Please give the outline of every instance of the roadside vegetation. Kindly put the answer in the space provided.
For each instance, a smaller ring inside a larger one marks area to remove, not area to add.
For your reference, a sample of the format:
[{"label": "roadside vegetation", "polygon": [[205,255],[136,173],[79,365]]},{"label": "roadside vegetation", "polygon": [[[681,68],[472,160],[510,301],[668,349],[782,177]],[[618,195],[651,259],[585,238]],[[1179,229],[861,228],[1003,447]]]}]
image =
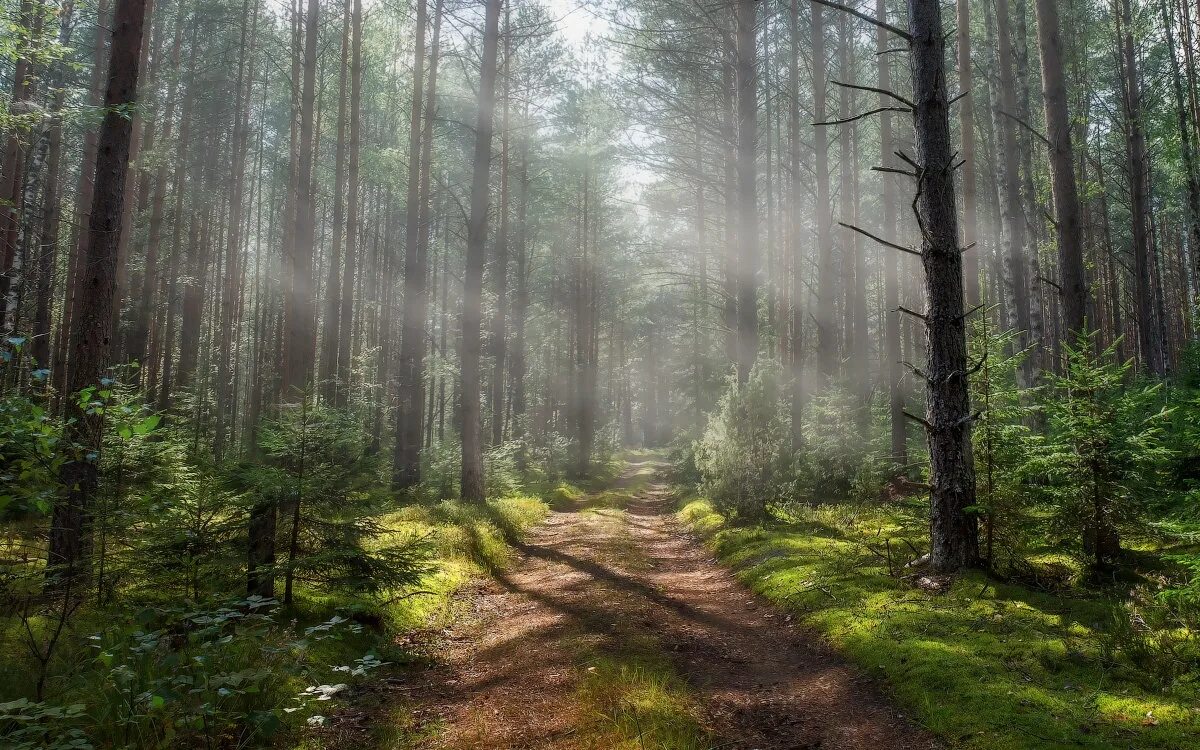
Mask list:
[{"label": "roadside vegetation", "polygon": [[870,407],[855,410],[836,389],[815,396],[805,416],[803,448],[792,451],[787,415],[769,370],[760,370],[745,388],[730,391],[702,437],[675,454],[681,519],[749,586],[826,638],[867,673],[880,678],[906,711],[956,746],[979,748],[1075,747],[1098,748],[1182,748],[1200,741],[1200,522],[1194,473],[1198,393],[1191,371],[1166,384],[1137,381],[1112,350],[1071,352],[1064,374],[1050,377],[1034,399],[1018,393],[1012,381],[1021,356],[1004,356],[1006,341],[976,341],[994,351],[991,367],[972,384],[980,416],[974,439],[983,561],[981,568],[948,577],[927,568],[929,509],[921,460],[896,470],[875,437],[879,412]]}]

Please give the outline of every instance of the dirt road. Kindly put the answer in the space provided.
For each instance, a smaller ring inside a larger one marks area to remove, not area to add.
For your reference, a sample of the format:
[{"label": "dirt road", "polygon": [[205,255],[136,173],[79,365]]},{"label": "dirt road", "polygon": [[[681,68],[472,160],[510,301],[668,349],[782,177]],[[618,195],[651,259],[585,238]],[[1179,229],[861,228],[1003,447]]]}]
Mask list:
[{"label": "dirt road", "polygon": [[701,731],[701,738],[666,742],[639,737],[628,747],[674,747],[752,750],[839,749],[900,750],[937,747],[932,737],[907,722],[881,695],[873,682],[832,653],[817,638],[750,593],[675,525],[668,488],[658,477],[655,463],[631,463],[615,490],[558,509],[520,545],[521,559],[512,570],[473,594],[474,622],[445,648],[444,664],[432,671],[418,714],[440,729],[421,748],[499,750],[505,748],[571,750],[604,746],[587,728],[597,721],[580,690],[592,667],[582,655],[621,651],[629,643],[654,644],[684,683]]}]

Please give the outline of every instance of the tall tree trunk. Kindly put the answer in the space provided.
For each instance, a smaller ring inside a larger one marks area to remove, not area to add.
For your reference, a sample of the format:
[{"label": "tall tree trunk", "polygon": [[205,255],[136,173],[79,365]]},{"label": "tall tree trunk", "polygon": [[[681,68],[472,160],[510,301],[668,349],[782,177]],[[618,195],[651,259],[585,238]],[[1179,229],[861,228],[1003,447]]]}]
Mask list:
[{"label": "tall tree trunk", "polygon": [[974,469],[971,451],[971,422],[964,309],[962,256],[957,221],[953,165],[956,157],[951,145],[945,59],[945,39],[939,0],[908,0],[910,47],[916,145],[920,190],[915,210],[923,228],[921,250],[928,304],[926,316],[928,351],[926,375],[927,395],[926,417],[931,465],[931,566],[938,571],[951,571],[976,564],[979,558]]},{"label": "tall tree trunk", "polygon": [[491,323],[490,344],[494,362],[489,389],[491,444],[498,445],[503,441],[505,402],[504,380],[507,350],[506,332],[508,297],[510,159],[511,39],[512,34],[510,18],[511,2],[505,6],[505,16],[503,34],[503,66],[502,71],[503,97],[501,118],[500,197],[497,235],[494,244],[493,278],[496,302]]},{"label": "tall tree trunk", "polygon": [[964,261],[966,304],[972,306],[980,304],[980,257],[983,249],[975,246],[978,240],[977,174],[975,138],[975,120],[973,85],[973,63],[971,57],[971,0],[957,0],[957,16],[959,89],[963,98],[958,104],[961,142],[963,209],[963,244],[966,255]]},{"label": "tall tree trunk", "polygon": [[[11,290],[19,281],[20,271],[18,253],[24,207],[26,166],[24,162],[31,145],[22,142],[29,134],[22,132],[24,126],[16,124],[8,134],[0,166],[0,282],[0,323],[5,331],[12,331],[15,312]],[[20,0],[16,16],[16,57],[12,73],[12,91],[10,111],[27,111],[34,95],[35,77],[35,57],[42,16],[39,0]]]},{"label": "tall tree trunk", "polygon": [[213,447],[213,455],[219,462],[223,457],[228,434],[233,427],[228,415],[236,396],[231,379],[235,366],[235,336],[245,278],[242,226],[245,210],[245,182],[246,162],[249,150],[250,116],[250,102],[254,73],[253,63],[256,41],[258,12],[249,0],[244,0],[243,5],[239,60],[235,93],[234,124],[231,146],[233,153],[231,172],[230,209],[225,252],[226,263],[219,313],[218,352]]},{"label": "tall tree trunk", "polygon": [[[63,109],[65,104],[67,68],[65,61],[60,61],[56,66],[52,85],[55,90],[48,133],[47,180],[43,203],[43,219],[37,269],[35,304],[31,349],[31,354],[38,367],[48,369],[51,365],[51,326],[54,280],[59,248],[61,213],[61,167],[63,139]],[[74,4],[69,0],[63,3],[60,19],[59,42],[64,48],[70,44],[75,22]]]},{"label": "tall tree trunk", "polygon": [[[905,470],[908,464],[907,445],[907,428],[904,413],[904,402],[901,330],[899,260],[897,251],[885,249],[884,264],[885,304],[885,341],[886,359],[885,368],[889,400],[890,440],[892,461],[897,470]],[[884,172],[882,176],[883,188],[883,236],[887,237],[897,229],[898,192],[895,177]],[[885,52],[889,47],[888,32],[880,27],[877,31],[877,44],[878,88],[882,91],[891,91],[891,56]],[[884,159],[890,159],[894,150],[893,119],[890,112],[881,112],[880,130],[880,149]],[[886,0],[877,0],[877,17],[886,22]],[[881,93],[879,107],[892,106],[893,102],[889,96]]]},{"label": "tall tree trunk", "polygon": [[499,19],[502,0],[486,0],[486,7],[473,160],[473,173],[464,280],[461,357],[462,443],[461,496],[466,502],[481,503],[485,500],[480,411],[480,362],[482,311],[482,279],[488,230],[491,159],[497,66]]},{"label": "tall tree trunk", "polygon": [[[122,310],[127,295],[129,283],[128,258],[132,237],[133,219],[137,203],[145,198],[138,193],[138,174],[141,169],[138,163],[141,156],[143,133],[145,129],[142,110],[134,109],[131,115],[132,132],[130,145],[129,160],[133,168],[127,170],[121,221],[120,242],[118,247],[113,329],[114,333],[114,352],[119,360],[127,360],[127,354],[119,348],[128,340],[119,336]],[[138,62],[139,76],[145,86],[152,40],[156,32],[150,31],[146,42],[142,46]],[[145,15],[146,19],[154,19],[155,0],[146,0]]]},{"label": "tall tree trunk", "polygon": [[804,219],[799,200],[805,189],[801,168],[800,117],[800,72],[799,63],[801,42],[799,15],[799,0],[791,0],[789,10],[789,28],[790,38],[788,85],[789,91],[789,138],[791,177],[789,198],[792,205],[789,238],[789,251],[791,264],[790,297],[789,387],[790,435],[793,450],[798,450],[803,443],[803,421],[804,389],[803,374],[804,354],[802,345],[804,320],[804,310],[801,304],[806,263],[802,238],[804,234]]},{"label": "tall tree trunk", "polygon": [[334,193],[333,197],[332,244],[326,289],[326,303],[318,381],[322,399],[328,403],[335,403],[340,385],[336,379],[338,371],[337,364],[340,334],[342,250],[345,221],[345,182],[347,99],[347,88],[352,20],[352,0],[346,0],[343,9],[343,23],[337,92],[338,106],[336,129]]},{"label": "tall tree trunk", "polygon": [[[148,339],[156,300],[156,291],[160,285],[158,269],[166,197],[168,189],[168,178],[171,160],[160,159],[155,171],[153,195],[151,199],[149,223],[141,289],[137,299],[126,352],[131,360],[146,365]],[[177,105],[178,86],[186,10],[181,7],[177,11],[171,57],[170,77],[162,120],[162,143],[171,143],[174,127],[175,109]],[[186,140],[181,122],[180,145],[175,158],[176,190],[182,190],[182,178],[186,163]],[[189,65],[189,79],[194,72],[194,59]],[[190,120],[190,106],[184,114]],[[145,377],[146,367],[142,368],[140,377]]]},{"label": "tall tree trunk", "polygon": [[[837,281],[835,270],[832,231],[832,209],[827,126],[818,124],[814,128],[814,143],[816,194],[815,208],[817,232],[817,283],[814,318],[816,323],[818,366],[821,375],[828,380],[837,374],[838,348],[836,319]],[[822,7],[813,2],[811,30],[813,66],[813,115],[816,123],[824,123],[827,119],[827,70],[825,30]]]},{"label": "tall tree trunk", "polygon": [[362,51],[362,0],[353,0],[352,13],[352,29],[353,37],[350,62],[350,106],[348,171],[347,178],[345,269],[343,273],[340,300],[338,347],[336,380],[339,385],[336,403],[342,407],[348,402],[351,376],[352,343],[354,337],[354,286],[357,272],[359,220],[359,182],[361,123]]},{"label": "tall tree trunk", "polygon": [[[866,332],[866,272],[859,234],[845,230],[842,234],[845,289],[844,317],[845,321],[845,354],[851,363],[848,371],[851,388],[864,404],[869,397],[870,380],[867,360],[868,344]],[[841,193],[839,211],[843,224],[858,225],[858,129],[856,123],[847,123],[839,129]],[[853,60],[853,39],[848,15],[843,13],[838,18],[838,40],[839,74],[843,83],[856,84]],[[839,91],[839,109],[845,118],[853,115],[857,104],[854,89],[845,84]],[[869,413],[864,408],[858,416],[863,428]]]},{"label": "tall tree trunk", "polygon": [[[99,387],[109,365],[115,287],[116,261],[132,124],[122,112],[136,103],[139,58],[143,39],[146,0],[117,0],[112,25],[112,52],[104,101],[106,114],[99,133],[94,194],[88,228],[89,240],[84,271],[84,291],[71,330],[72,363],[67,392],[73,394],[90,387]],[[59,470],[64,493],[55,504],[48,547],[48,565],[64,569],[68,576],[80,573],[87,567],[91,549],[90,531],[93,501],[99,482],[99,462],[89,455],[100,451],[104,427],[104,414],[80,406],[78,399],[68,398],[69,419],[64,430],[64,444],[72,447],[72,454]]]},{"label": "tall tree trunk", "polygon": [[1132,28],[1132,13],[1130,0],[1119,0],[1118,29],[1122,61],[1123,96],[1132,223],[1134,271],[1134,298],[1137,315],[1137,329],[1143,365],[1150,374],[1160,377],[1166,369],[1162,349],[1155,323],[1151,240],[1148,222],[1151,208],[1149,194],[1149,170],[1139,69]]},{"label": "tall tree trunk", "polygon": [[[429,312],[428,262],[431,227],[430,214],[433,128],[436,106],[436,89],[443,0],[438,0],[434,15],[428,87],[421,119],[414,118],[412,126],[420,128],[419,180],[415,210],[417,229],[411,267],[406,262],[404,323],[402,334],[400,407],[398,411],[393,484],[401,488],[412,487],[420,481],[421,418],[425,391],[425,361],[428,337],[427,327]],[[424,19],[422,10],[418,15],[418,23]],[[423,33],[418,33],[418,40],[423,44]]]},{"label": "tall tree trunk", "polygon": [[[1000,191],[1002,197],[1005,283],[1009,316],[1007,324],[1010,329],[1018,331],[1022,347],[1029,341],[1031,322],[1026,271],[1028,263],[1025,257],[1026,225],[1022,203],[1020,168],[1020,150],[1014,118],[1018,117],[1018,105],[1014,66],[1014,44],[1011,25],[1009,0],[995,0],[999,71],[999,97],[997,119],[1001,152],[997,156],[1001,166]],[[1022,386],[1029,387],[1028,370],[1022,367],[1023,381]]]},{"label": "tall tree trunk", "polygon": [[[84,132],[82,147],[81,166],[75,201],[76,231],[68,266],[62,319],[59,324],[59,335],[52,375],[52,385],[58,394],[66,393],[68,378],[70,344],[70,333],[82,299],[84,276],[84,260],[87,254],[89,215],[93,199],[96,155],[98,136],[96,131],[90,129]],[[101,106],[104,94],[104,83],[109,35],[103,31],[108,27],[110,0],[98,0],[93,47],[92,68],[89,83],[89,105],[97,109]]]},{"label": "tall tree trunk", "polygon": [[736,59],[736,79],[738,124],[737,139],[738,213],[738,274],[737,278],[738,352],[737,368],[738,382],[744,384],[748,379],[758,354],[758,276],[761,266],[757,209],[757,146],[758,142],[757,99],[757,51],[756,44],[757,0],[739,0],[737,8]]},{"label": "tall tree trunk", "polygon": [[1060,298],[1063,314],[1064,332],[1072,345],[1085,330],[1087,305],[1082,239],[1083,231],[1074,160],[1060,25],[1056,0],[1036,0],[1036,8],[1047,134],[1050,144],[1050,165],[1054,205],[1056,217],[1055,228],[1058,249]]},{"label": "tall tree trunk", "polygon": [[287,403],[298,403],[305,397],[312,374],[314,351],[313,261],[315,234],[313,188],[314,118],[317,63],[317,45],[319,34],[319,0],[308,0],[305,18],[305,36],[303,58],[303,84],[300,106],[300,122],[295,209],[295,232],[286,265],[290,283],[285,304],[285,359],[281,394]]},{"label": "tall tree trunk", "polygon": [[[513,314],[513,334],[511,375],[513,386],[512,403],[513,423],[512,436],[520,440],[525,434],[527,359],[526,326],[530,304],[528,230],[527,220],[529,205],[529,135],[522,133],[518,150],[518,197],[515,242],[515,294]],[[522,123],[528,122],[528,103],[523,110]],[[525,450],[521,448],[521,461],[525,460]]]},{"label": "tall tree trunk", "polygon": [[1196,144],[1193,127],[1189,117],[1189,107],[1185,93],[1185,84],[1176,51],[1177,49],[1173,25],[1173,13],[1168,7],[1166,0],[1160,0],[1160,5],[1172,75],[1172,90],[1176,112],[1186,188],[1187,208],[1186,216],[1187,226],[1187,245],[1191,260],[1190,269],[1194,284],[1200,284],[1200,167],[1197,163]]}]

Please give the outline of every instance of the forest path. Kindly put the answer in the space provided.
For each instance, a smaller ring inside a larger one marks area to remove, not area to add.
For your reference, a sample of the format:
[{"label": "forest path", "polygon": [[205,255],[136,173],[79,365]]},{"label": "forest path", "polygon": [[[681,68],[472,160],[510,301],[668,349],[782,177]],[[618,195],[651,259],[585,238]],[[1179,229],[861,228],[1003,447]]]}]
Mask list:
[{"label": "forest path", "polygon": [[634,748],[687,748],[691,750],[903,749],[937,747],[930,736],[908,723],[880,694],[872,682],[839,658],[815,637],[751,594],[675,525],[669,488],[660,478],[662,466],[653,459],[631,462],[614,487],[556,510],[519,546],[520,561],[473,596],[473,623],[452,638],[419,703],[420,723],[440,725],[435,737],[420,746],[442,750],[612,748],[616,738],[597,739],[597,726],[609,720],[583,697],[596,660],[627,650],[630,644],[650,644],[686,683],[687,701],[698,708],[697,741],[636,737],[622,746]]}]

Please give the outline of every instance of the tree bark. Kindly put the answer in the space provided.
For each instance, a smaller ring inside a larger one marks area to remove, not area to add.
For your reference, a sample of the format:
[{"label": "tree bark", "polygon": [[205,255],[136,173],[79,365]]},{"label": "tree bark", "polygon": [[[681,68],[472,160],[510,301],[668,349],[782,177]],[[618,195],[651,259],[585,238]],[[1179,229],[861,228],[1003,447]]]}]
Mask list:
[{"label": "tree bark", "polygon": [[348,161],[346,215],[345,267],[342,277],[340,304],[336,380],[339,385],[336,404],[344,407],[349,398],[351,376],[352,344],[354,340],[354,292],[358,261],[360,144],[361,138],[362,38],[362,0],[352,0],[352,39],[350,65],[350,99]]},{"label": "tree bark", "polygon": [[958,104],[961,142],[963,209],[963,247],[967,248],[964,263],[966,305],[973,306],[980,304],[980,257],[983,249],[975,246],[978,240],[977,172],[975,138],[975,120],[970,31],[971,27],[970,0],[957,0],[957,17],[959,90],[963,97]]},{"label": "tree bark", "polygon": [[352,0],[346,0],[343,9],[343,23],[337,92],[338,106],[336,127],[334,194],[332,225],[332,243],[326,289],[326,302],[318,380],[322,400],[331,404],[335,403],[340,384],[336,381],[340,334],[342,252],[345,223],[346,138],[347,112],[347,88],[352,20]]},{"label": "tree bark", "polygon": [[[995,0],[996,26],[998,39],[999,87],[999,111],[996,116],[1001,152],[997,156],[1001,167],[1000,189],[1003,210],[1004,272],[1009,315],[1007,325],[1011,329],[1018,332],[1022,350],[1029,340],[1031,329],[1030,305],[1026,270],[1028,265],[1025,255],[1026,222],[1021,197],[1020,158],[1021,153],[1014,118],[1018,116],[1018,104],[1014,68],[1014,43],[1011,28],[1009,0]],[[1022,387],[1032,385],[1025,376]],[[1027,369],[1022,367],[1021,374],[1027,375]]]},{"label": "tree bark", "polygon": [[[414,117],[411,125],[419,128],[420,153],[417,158],[420,165],[415,210],[416,233],[410,267],[406,256],[405,301],[401,359],[401,389],[398,413],[393,480],[394,487],[403,488],[415,486],[420,480],[420,455],[423,405],[426,387],[424,362],[427,353],[429,304],[429,257],[432,142],[435,111],[442,3],[438,0],[434,15],[428,87],[423,112]],[[423,22],[424,10],[419,10],[418,23]],[[418,33],[418,42],[423,46],[424,33]]]},{"label": "tree bark", "polygon": [[927,396],[926,417],[931,466],[931,566],[938,571],[953,571],[979,562],[974,470],[970,442],[971,422],[963,293],[963,270],[957,218],[953,169],[955,155],[951,144],[945,58],[945,38],[939,0],[908,0],[910,47],[919,189],[916,211],[922,231],[921,253],[928,303],[926,316],[928,351],[926,374]]},{"label": "tree bark", "polygon": [[295,233],[286,264],[290,283],[285,302],[285,359],[282,384],[282,395],[286,403],[298,403],[305,397],[312,374],[315,342],[314,338],[313,271],[314,239],[313,160],[315,87],[317,67],[317,45],[319,34],[319,0],[308,0],[305,18],[305,36],[303,56],[303,84],[300,106],[300,120],[295,209]]},{"label": "tree bark", "polygon": [[737,112],[738,242],[737,303],[738,345],[737,374],[739,383],[745,384],[758,356],[758,277],[761,265],[757,208],[757,147],[758,143],[757,98],[757,50],[756,46],[757,0],[739,0],[737,8],[736,65]]},{"label": "tree bark", "polygon": [[[900,471],[906,470],[908,462],[907,445],[907,427],[904,414],[903,365],[900,312],[899,252],[887,247],[884,251],[885,317],[885,337],[886,360],[885,366],[889,403],[890,438],[891,456],[894,467]],[[883,184],[883,236],[888,237],[898,226],[898,193],[895,176],[885,173],[881,175]],[[885,92],[891,90],[891,55],[884,53],[889,47],[889,34],[880,27],[877,31],[877,44],[878,88]],[[890,160],[894,150],[893,119],[890,112],[883,111],[880,122],[880,151],[885,160]],[[886,21],[886,0],[877,0],[877,18]],[[879,107],[892,106],[892,98],[880,93]]]},{"label": "tree bark", "polygon": [[104,428],[104,415],[81,405],[73,395],[90,387],[101,388],[109,366],[119,234],[133,124],[122,112],[136,103],[139,59],[143,35],[146,0],[117,0],[112,25],[111,59],[104,102],[106,114],[99,134],[93,199],[88,228],[88,251],[83,265],[84,285],[77,316],[73,319],[71,334],[72,366],[68,383],[68,419],[62,439],[73,455],[61,466],[60,479],[65,492],[55,504],[50,532],[47,563],[53,568],[64,569],[68,576],[85,572],[91,549],[90,531],[93,501],[99,482],[99,454]]},{"label": "tree bark", "polygon": [[[828,137],[826,126],[819,124],[814,127],[814,144],[816,191],[815,209],[817,230],[817,283],[814,318],[816,323],[818,368],[824,378],[831,379],[838,373],[838,345],[835,309],[837,297],[837,280],[835,270],[832,231],[832,206],[830,180]],[[814,2],[812,6],[812,37],[814,117],[816,124],[827,121],[827,68],[825,31],[822,6]]]},{"label": "tree bark", "polygon": [[467,235],[467,245],[462,312],[461,377],[462,437],[461,497],[465,502],[484,503],[485,494],[480,411],[480,368],[482,309],[482,279],[488,230],[490,187],[490,174],[497,66],[499,18],[502,0],[486,0],[486,9],[477,108],[470,213]]},{"label": "tree bark", "polygon": [[1056,217],[1055,227],[1059,265],[1059,283],[1064,332],[1071,345],[1075,345],[1079,336],[1085,332],[1087,303],[1083,254],[1083,231],[1074,160],[1059,16],[1056,0],[1036,0],[1036,7],[1047,135],[1051,145],[1049,153],[1053,198]]},{"label": "tree bark", "polygon": [[1149,194],[1149,169],[1139,71],[1132,27],[1132,13],[1130,0],[1120,0],[1118,27],[1122,64],[1123,96],[1131,209],[1134,269],[1134,298],[1137,315],[1138,336],[1143,365],[1150,374],[1160,377],[1165,371],[1164,358],[1155,323],[1151,241],[1148,222],[1151,208]]}]

